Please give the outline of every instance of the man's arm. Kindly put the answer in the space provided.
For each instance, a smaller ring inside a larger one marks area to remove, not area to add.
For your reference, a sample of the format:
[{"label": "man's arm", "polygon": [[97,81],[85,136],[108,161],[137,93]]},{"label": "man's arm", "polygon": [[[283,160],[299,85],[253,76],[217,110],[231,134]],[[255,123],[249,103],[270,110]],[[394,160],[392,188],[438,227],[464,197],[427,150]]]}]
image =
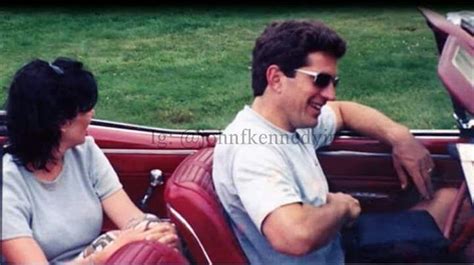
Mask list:
[{"label": "man's arm", "polygon": [[319,249],[331,241],[342,226],[356,219],[361,212],[359,202],[351,196],[341,193],[329,193],[327,199],[327,204],[317,207],[306,204],[295,203],[282,206],[271,212],[264,220],[262,224],[262,231],[274,249],[280,252],[291,255],[303,255],[315,249]]},{"label": "man's arm", "polygon": [[338,129],[345,128],[349,128],[362,134],[372,137],[392,146],[392,150],[395,168],[401,181],[402,189],[408,185],[407,174],[411,177],[420,193],[426,198],[431,198],[433,193],[430,176],[430,172],[434,166],[434,164],[427,149],[414,138],[407,127],[395,122],[380,112],[370,107],[362,105],[357,103],[344,101],[328,102],[328,104],[334,111],[336,115],[337,125]]},{"label": "man's arm", "polygon": [[360,213],[359,202],[349,195],[341,193],[327,194],[325,199],[326,204],[317,207],[302,203],[302,198],[295,186],[293,173],[290,169],[284,156],[271,145],[239,145],[234,156],[233,163],[232,178],[241,203],[251,220],[275,250],[290,255],[303,255],[314,249],[317,249],[325,245],[333,239],[342,226],[354,220]]}]

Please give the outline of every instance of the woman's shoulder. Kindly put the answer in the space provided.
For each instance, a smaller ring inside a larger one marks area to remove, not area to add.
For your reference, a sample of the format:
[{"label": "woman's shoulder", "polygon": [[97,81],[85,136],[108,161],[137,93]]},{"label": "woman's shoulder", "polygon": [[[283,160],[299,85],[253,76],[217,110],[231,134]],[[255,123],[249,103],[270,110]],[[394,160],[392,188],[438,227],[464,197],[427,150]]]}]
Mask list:
[{"label": "woman's shoulder", "polygon": [[5,154],[4,154],[2,162],[3,164],[3,169],[2,167],[3,172],[2,172],[4,177],[3,177],[4,179],[6,175],[9,175],[14,174],[12,175],[20,174],[20,167],[22,167],[22,166],[15,162],[14,158],[11,154],[7,153]]},{"label": "woman's shoulder", "polygon": [[92,148],[93,149],[98,147],[97,146],[93,137],[91,136],[86,136],[85,139],[84,143],[78,145],[72,148],[74,150],[81,153],[86,152],[90,152]]},{"label": "woman's shoulder", "polygon": [[88,146],[92,145],[96,145],[94,138],[91,136],[89,135],[85,137],[85,142],[82,144]]},{"label": "woman's shoulder", "polygon": [[94,160],[98,147],[95,142],[92,136],[86,136],[84,143],[75,146],[67,151],[65,155],[65,159],[68,163],[72,163],[72,162],[76,163],[79,161],[83,161],[79,163],[83,163],[88,164],[90,163]]},{"label": "woman's shoulder", "polygon": [[5,155],[4,153],[2,164],[3,162],[2,173],[2,181],[4,185],[4,186],[8,186],[12,185],[17,186],[22,186],[26,185],[25,181],[22,175],[22,171],[21,168],[24,167],[16,163],[12,155],[8,153],[6,153]]},{"label": "woman's shoulder", "polygon": [[95,141],[93,137],[88,135],[88,136],[85,137],[85,141],[83,145],[84,145],[90,148],[92,147],[96,147],[98,145],[95,142]]}]

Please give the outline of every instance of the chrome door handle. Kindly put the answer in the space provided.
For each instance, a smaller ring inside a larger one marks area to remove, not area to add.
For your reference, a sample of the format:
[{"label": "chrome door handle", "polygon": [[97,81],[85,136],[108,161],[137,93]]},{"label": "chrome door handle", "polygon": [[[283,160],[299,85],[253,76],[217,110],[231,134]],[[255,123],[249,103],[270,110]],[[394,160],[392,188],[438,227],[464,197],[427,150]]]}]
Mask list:
[{"label": "chrome door handle", "polygon": [[351,192],[347,194],[351,195],[353,197],[361,199],[388,199],[391,197],[388,195],[383,193],[369,192]]}]

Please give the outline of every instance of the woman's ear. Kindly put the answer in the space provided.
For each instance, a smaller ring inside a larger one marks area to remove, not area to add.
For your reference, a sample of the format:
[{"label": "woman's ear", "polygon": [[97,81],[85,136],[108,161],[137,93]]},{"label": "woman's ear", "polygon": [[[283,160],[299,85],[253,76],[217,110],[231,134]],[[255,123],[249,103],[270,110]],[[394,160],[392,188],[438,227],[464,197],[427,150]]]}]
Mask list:
[{"label": "woman's ear", "polygon": [[62,124],[60,128],[61,132],[62,133],[66,132],[69,128],[71,124],[71,122],[72,121],[68,120],[66,121],[65,121],[63,125]]}]

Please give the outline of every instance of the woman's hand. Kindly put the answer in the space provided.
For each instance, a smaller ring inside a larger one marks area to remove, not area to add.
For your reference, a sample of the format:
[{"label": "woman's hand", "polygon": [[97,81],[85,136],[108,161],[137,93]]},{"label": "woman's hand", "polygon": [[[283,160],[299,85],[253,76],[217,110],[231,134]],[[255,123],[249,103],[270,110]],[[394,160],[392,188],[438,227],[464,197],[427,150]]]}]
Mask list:
[{"label": "woman's hand", "polygon": [[160,221],[158,217],[152,218],[155,216],[147,213],[148,217],[136,220],[133,220],[126,226],[136,230],[148,232],[145,239],[147,240],[159,242],[170,247],[178,250],[180,246],[179,241],[176,230],[175,225],[169,222]]},{"label": "woman's hand", "polygon": [[128,244],[133,242],[145,240],[158,242],[163,244],[178,251],[179,251],[180,247],[180,243],[176,231],[174,224],[166,222],[153,222],[149,224],[149,225],[147,230],[143,229],[130,228],[125,230],[121,230],[118,234],[116,239],[112,243],[108,245],[101,251],[94,254],[90,256],[93,264],[103,264],[118,250],[122,247]]},{"label": "woman's hand", "polygon": [[176,230],[175,225],[171,223],[167,222],[160,222],[158,223],[154,222],[149,225],[147,232],[146,240],[156,241],[175,249],[178,250],[180,249],[180,242]]}]

